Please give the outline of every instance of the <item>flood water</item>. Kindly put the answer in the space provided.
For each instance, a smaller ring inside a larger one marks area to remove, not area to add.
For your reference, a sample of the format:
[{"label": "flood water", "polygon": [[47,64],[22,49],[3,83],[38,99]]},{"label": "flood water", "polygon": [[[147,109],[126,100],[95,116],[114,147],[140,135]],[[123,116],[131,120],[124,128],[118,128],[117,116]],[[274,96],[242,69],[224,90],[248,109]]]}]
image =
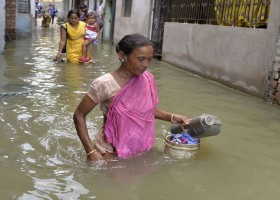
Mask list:
[{"label": "flood water", "polygon": [[[159,109],[187,115],[191,118],[204,113],[212,114],[219,117],[223,125],[219,135],[201,139],[200,148],[193,157],[182,159],[175,158],[163,153],[165,135],[172,124],[156,120],[156,141],[153,149],[146,154],[125,160],[113,160],[106,163],[87,164],[84,150],[76,133],[72,119],[73,112],[93,79],[118,67],[119,63],[113,47],[105,42],[94,49],[94,58],[98,60],[96,64],[81,65],[58,63],[51,61],[57,52],[59,33],[55,27],[45,30],[38,27],[32,38],[8,42],[5,55],[0,55],[0,137],[0,177],[1,199],[18,199],[22,200],[39,199],[89,199],[140,200],[144,199],[155,200],[184,199],[199,200],[203,199],[212,200],[276,200],[280,195],[279,185],[280,181],[280,132],[280,109],[261,100],[175,68],[157,60],[153,60],[150,70],[156,78],[160,100]],[[89,131],[92,139],[103,121],[101,113],[96,107],[88,118]]]}]

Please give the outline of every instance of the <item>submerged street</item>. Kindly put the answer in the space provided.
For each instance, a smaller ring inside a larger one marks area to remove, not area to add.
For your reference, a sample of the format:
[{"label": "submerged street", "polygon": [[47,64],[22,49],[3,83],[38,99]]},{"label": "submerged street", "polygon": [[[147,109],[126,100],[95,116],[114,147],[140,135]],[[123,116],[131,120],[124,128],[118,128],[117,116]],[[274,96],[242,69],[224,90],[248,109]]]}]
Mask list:
[{"label": "submerged street", "polygon": [[[154,200],[181,199],[234,200],[238,199],[273,200],[280,195],[278,187],[280,183],[279,168],[280,164],[279,135],[280,110],[262,100],[231,89],[181,70],[154,59],[150,68],[156,79],[160,101],[159,108],[171,112],[185,114],[191,118],[206,113],[218,116],[222,123],[221,134],[201,139],[200,147],[195,156],[188,159],[180,159],[164,154],[164,138],[172,124],[156,120],[156,142],[152,151],[132,159],[122,160],[114,160],[101,164],[89,164],[85,162],[86,158],[84,150],[76,133],[72,118],[74,110],[87,90],[93,79],[118,67],[119,63],[115,51],[115,47],[105,42],[94,48],[92,53],[97,63],[85,64],[55,63],[53,59],[57,52],[59,40],[59,26],[55,25],[43,30],[39,25],[31,38],[7,42],[4,55],[0,55],[0,100],[1,166],[0,174],[2,178],[0,185],[2,199],[104,199],[149,199]],[[102,123],[102,114],[97,108],[88,117],[90,135],[93,139]]]}]

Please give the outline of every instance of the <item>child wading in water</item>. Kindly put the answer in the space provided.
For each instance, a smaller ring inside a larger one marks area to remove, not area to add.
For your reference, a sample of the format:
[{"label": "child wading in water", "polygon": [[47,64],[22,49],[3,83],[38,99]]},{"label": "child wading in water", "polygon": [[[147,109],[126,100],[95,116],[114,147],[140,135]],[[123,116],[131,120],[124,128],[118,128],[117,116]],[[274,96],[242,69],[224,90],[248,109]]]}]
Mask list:
[{"label": "child wading in water", "polygon": [[83,43],[82,47],[83,49],[82,51],[83,55],[79,60],[80,63],[88,63],[93,62],[91,54],[92,48],[92,43],[96,45],[98,44],[98,40],[100,30],[99,26],[96,21],[97,17],[97,13],[92,11],[88,13],[87,19],[86,30],[86,34],[84,38],[85,40]]}]

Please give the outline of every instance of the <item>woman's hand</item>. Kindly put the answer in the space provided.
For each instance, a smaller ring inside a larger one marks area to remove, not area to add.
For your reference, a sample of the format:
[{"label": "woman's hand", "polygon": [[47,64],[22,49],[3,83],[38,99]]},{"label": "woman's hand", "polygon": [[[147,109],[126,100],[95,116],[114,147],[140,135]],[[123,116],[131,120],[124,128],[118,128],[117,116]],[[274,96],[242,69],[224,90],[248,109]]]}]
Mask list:
[{"label": "woman's hand", "polygon": [[176,114],[172,114],[171,118],[171,122],[174,123],[183,123],[183,125],[189,124],[189,118],[187,116]]},{"label": "woman's hand", "polygon": [[97,151],[95,151],[95,152],[90,154],[90,155],[87,156],[87,161],[97,161],[104,160],[104,159],[101,154]]},{"label": "woman's hand", "polygon": [[158,119],[171,122],[172,123],[182,123],[184,125],[189,124],[189,118],[187,116],[176,114],[171,114],[173,113],[163,111],[159,109],[156,109],[155,112],[155,118]]},{"label": "woman's hand", "polygon": [[55,58],[55,59],[57,62],[61,60],[62,54],[60,53],[58,53]]}]

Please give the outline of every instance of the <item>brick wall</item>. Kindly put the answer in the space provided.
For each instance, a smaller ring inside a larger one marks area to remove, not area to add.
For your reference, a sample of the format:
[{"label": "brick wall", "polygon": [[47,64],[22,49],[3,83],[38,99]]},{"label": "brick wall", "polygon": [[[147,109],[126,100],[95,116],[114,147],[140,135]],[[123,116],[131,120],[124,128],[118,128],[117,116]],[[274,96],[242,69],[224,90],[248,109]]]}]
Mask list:
[{"label": "brick wall", "polygon": [[6,23],[5,21],[6,35],[7,39],[11,40],[15,40],[16,38],[16,0],[6,0],[5,8],[6,12]]},{"label": "brick wall", "polygon": [[268,102],[274,103],[280,105],[280,28],[279,26],[278,36],[276,42],[276,50],[272,65],[271,70],[269,73],[268,78],[268,93],[267,97]]}]

